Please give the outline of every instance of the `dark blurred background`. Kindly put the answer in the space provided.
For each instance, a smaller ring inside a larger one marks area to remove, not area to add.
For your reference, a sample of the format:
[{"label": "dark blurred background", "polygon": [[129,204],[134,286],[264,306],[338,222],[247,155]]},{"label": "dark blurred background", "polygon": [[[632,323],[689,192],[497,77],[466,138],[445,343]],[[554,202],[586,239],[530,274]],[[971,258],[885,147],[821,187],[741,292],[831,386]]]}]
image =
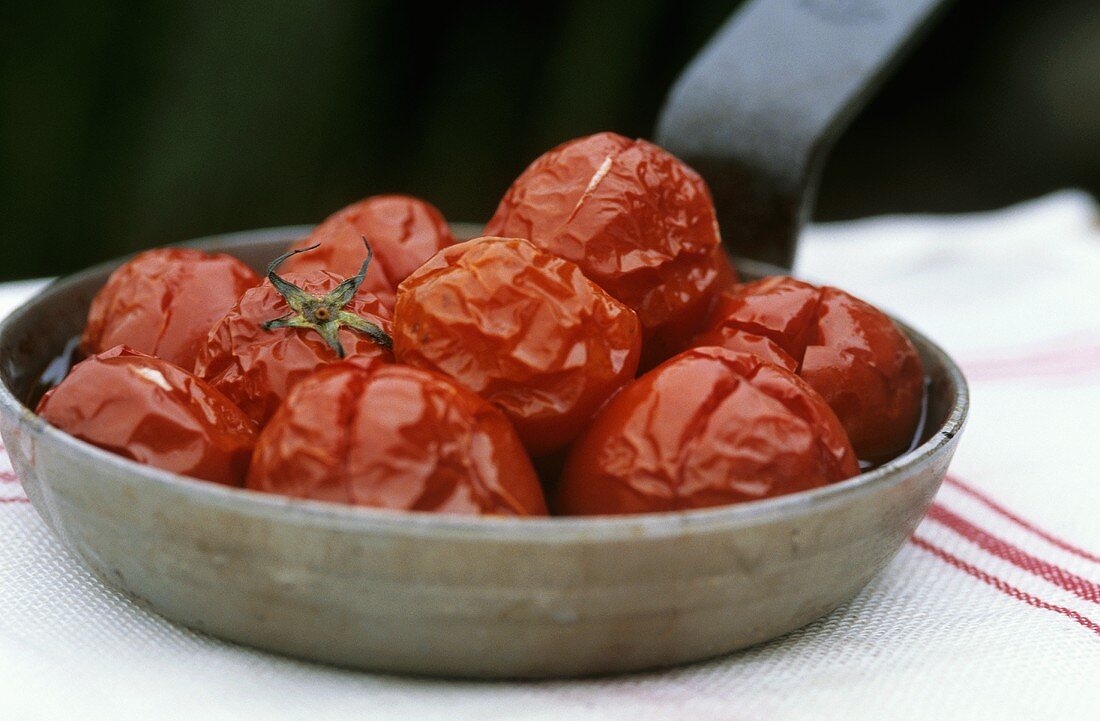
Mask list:
[{"label": "dark blurred background", "polygon": [[[319,220],[331,210],[368,194],[398,190],[431,199],[450,219],[485,220],[513,177],[540,152],[565,139],[603,129],[648,137],[666,90],[679,71],[737,3],[708,0],[611,0],[564,3],[455,3],[443,6],[398,2],[226,2],[222,1],[68,2],[6,4],[0,15],[0,278],[52,275],[139,248],[225,231]],[[996,207],[1070,185],[1100,193],[1100,3],[1095,0],[960,0],[838,144],[825,173],[816,218],[841,219],[894,211],[964,211]]]}]

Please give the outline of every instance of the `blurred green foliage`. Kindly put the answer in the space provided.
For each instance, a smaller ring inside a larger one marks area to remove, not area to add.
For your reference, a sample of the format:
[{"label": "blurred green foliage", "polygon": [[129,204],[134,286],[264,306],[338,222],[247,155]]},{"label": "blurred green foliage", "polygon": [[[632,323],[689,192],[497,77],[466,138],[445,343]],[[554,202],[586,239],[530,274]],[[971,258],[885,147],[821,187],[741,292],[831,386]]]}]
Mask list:
[{"label": "blurred green foliage", "polygon": [[3,31],[5,48],[0,115],[0,276],[58,273],[139,248],[223,231],[313,221],[360,196],[387,191],[409,192],[433,200],[450,219],[485,219],[517,171],[545,148],[576,135],[608,128],[645,135],[674,75],[728,12],[729,3],[624,0],[566,5],[453,3],[429,10],[426,4],[393,2],[196,2],[69,3],[57,14],[29,4]]},{"label": "blurred green foliage", "polygon": [[[647,136],[671,80],[736,4],[714,0],[605,0],[601,2],[425,4],[339,0],[311,2],[86,2],[63,0],[46,8],[40,3],[6,4],[0,15],[0,279],[61,273],[140,248],[231,230],[315,221],[354,199],[378,192],[409,192],[434,201],[450,220],[485,220],[513,177],[540,152],[565,139],[603,129]],[[1096,100],[1100,15],[1087,0],[1055,0],[1040,9],[1021,0],[992,4],[962,1],[840,144],[827,171],[819,208],[824,218],[894,210],[956,210],[1000,204],[1066,184],[1100,187],[1100,104]]]}]

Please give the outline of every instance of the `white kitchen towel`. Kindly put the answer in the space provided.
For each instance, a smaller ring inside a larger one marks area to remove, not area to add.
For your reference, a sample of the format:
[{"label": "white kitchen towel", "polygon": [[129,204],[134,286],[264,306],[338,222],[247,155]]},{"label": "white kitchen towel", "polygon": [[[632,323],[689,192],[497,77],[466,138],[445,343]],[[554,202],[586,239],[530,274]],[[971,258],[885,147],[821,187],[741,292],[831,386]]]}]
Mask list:
[{"label": "white kitchen towel", "polygon": [[[839,285],[907,319],[960,358],[972,382],[973,410],[951,474],[928,517],[889,567],[851,602],[817,622],[776,641],[719,659],[660,672],[584,681],[497,683],[439,681],[355,672],[282,658],[199,635],[142,610],[92,577],[63,549],[37,517],[0,454],[0,720],[93,719],[264,719],[471,719],[774,720],[791,719],[1100,719],[1100,229],[1096,204],[1082,193],[1065,192],[996,212],[961,216],[904,216],[816,226],[806,232],[798,269],[808,279]],[[0,303],[5,311],[37,287],[35,283],[0,287]]]}]

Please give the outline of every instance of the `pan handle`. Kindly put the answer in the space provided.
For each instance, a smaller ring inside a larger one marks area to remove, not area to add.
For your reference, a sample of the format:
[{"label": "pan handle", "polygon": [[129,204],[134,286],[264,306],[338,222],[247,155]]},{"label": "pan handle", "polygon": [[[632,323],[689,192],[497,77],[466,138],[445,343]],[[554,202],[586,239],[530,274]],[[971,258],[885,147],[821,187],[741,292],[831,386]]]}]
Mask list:
[{"label": "pan handle", "polygon": [[950,0],[749,0],[726,21],[674,83],[657,122],[656,141],[697,169],[708,182],[713,192],[724,239],[736,254],[791,268],[799,232],[811,214],[823,162],[835,139]]}]

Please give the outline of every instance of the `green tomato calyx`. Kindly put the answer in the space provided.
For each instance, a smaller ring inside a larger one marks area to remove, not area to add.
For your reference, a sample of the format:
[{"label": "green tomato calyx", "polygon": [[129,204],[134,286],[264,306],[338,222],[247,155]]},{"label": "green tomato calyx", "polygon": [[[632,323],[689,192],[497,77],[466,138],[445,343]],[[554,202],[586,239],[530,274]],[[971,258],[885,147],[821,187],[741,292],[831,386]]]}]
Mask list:
[{"label": "green tomato calyx", "polygon": [[295,255],[316,249],[320,244],[287,252],[273,260],[267,270],[267,278],[286,301],[292,312],[278,318],[264,322],[262,326],[266,331],[280,328],[302,328],[316,331],[337,354],[339,358],[345,358],[345,351],[339,339],[339,328],[347,327],[366,335],[378,345],[388,350],[393,348],[392,338],[378,325],[344,309],[353,298],[363,282],[374,253],[365,235],[363,239],[367,254],[357,275],[344,280],[328,293],[321,295],[310,294],[277,274],[276,270],[286,260]]}]

